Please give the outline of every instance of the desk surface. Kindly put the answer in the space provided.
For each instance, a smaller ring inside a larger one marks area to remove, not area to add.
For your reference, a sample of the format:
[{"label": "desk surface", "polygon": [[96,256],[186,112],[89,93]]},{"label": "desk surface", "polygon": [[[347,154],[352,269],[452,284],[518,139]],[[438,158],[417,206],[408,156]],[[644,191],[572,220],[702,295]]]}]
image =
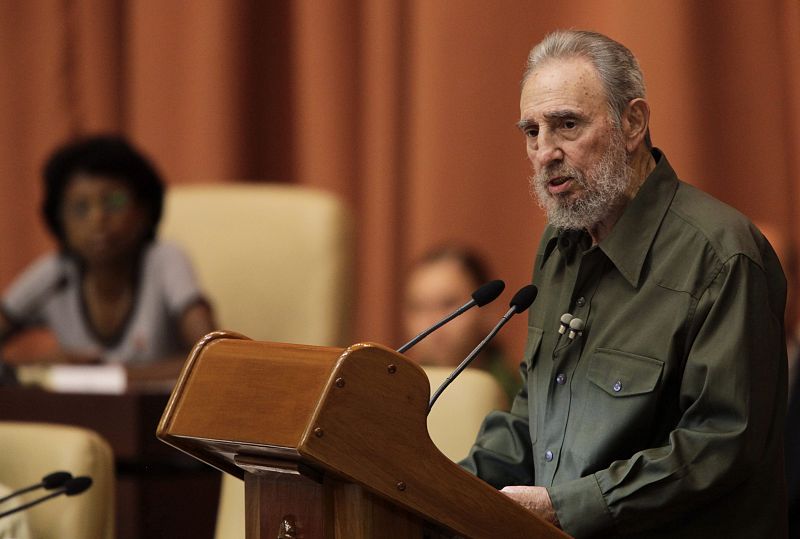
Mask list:
[{"label": "desk surface", "polygon": [[55,393],[41,389],[22,387],[0,387],[0,420],[42,422],[76,425],[96,431],[108,441],[114,453],[117,466],[117,535],[119,539],[174,537],[212,538],[219,491],[220,473],[156,439],[156,429],[169,397],[167,393],[126,393],[119,395]]},{"label": "desk surface", "polygon": [[100,433],[110,444],[117,460],[156,460],[182,457],[175,450],[157,439],[155,433],[158,422],[169,398],[169,394],[141,393],[128,393],[117,395],[56,393],[34,388],[15,387],[7,388],[0,388],[0,420],[43,422],[77,425]]}]

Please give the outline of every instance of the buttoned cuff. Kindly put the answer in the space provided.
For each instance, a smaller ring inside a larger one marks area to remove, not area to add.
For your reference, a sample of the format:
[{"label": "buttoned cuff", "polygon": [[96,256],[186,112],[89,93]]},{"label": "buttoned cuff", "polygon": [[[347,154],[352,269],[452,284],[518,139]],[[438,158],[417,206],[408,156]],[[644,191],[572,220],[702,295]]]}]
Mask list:
[{"label": "buttoned cuff", "polygon": [[613,525],[613,521],[594,474],[569,482],[553,486],[547,489],[554,509],[562,529],[567,533],[578,539],[591,536]]}]

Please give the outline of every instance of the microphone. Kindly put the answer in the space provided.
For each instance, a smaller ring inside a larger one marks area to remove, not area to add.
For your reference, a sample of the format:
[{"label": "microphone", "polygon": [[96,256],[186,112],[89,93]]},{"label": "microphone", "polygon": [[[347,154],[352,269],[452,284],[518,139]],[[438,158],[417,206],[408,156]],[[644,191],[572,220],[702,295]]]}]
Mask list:
[{"label": "microphone", "polygon": [[559,335],[563,335],[569,327],[570,322],[573,320],[574,316],[570,313],[564,313],[560,319]]},{"label": "microphone", "polygon": [[431,333],[458,316],[475,306],[481,307],[495,300],[501,294],[505,287],[505,283],[501,280],[493,280],[481,286],[471,294],[472,299],[451,313],[429,328],[419,334],[398,349],[397,352],[403,353],[409,349]]},{"label": "microphone", "polygon": [[429,414],[435,402],[444,390],[475,358],[509,320],[514,315],[522,312],[529,308],[537,296],[538,291],[535,285],[526,285],[517,292],[509,303],[510,308],[503,316],[496,326],[489,333],[458,366],[445,380],[436,391],[430,400],[427,412]]},{"label": "microphone", "polygon": [[577,318],[573,318],[569,324],[569,330],[568,338],[570,342],[576,338],[582,336],[583,330],[585,326],[584,320]]},{"label": "microphone", "polygon": [[0,499],[0,504],[10,499],[20,495],[40,488],[44,488],[48,490],[52,490],[60,487],[72,479],[72,474],[64,471],[58,471],[47,475],[42,478],[41,482],[35,484],[18,490],[11,493]]},{"label": "microphone", "polygon": [[39,504],[45,501],[63,494],[70,496],[78,495],[88,489],[92,484],[92,479],[87,476],[80,476],[68,480],[57,490],[52,493],[11,509],[4,512],[0,513],[0,518],[13,514]]}]

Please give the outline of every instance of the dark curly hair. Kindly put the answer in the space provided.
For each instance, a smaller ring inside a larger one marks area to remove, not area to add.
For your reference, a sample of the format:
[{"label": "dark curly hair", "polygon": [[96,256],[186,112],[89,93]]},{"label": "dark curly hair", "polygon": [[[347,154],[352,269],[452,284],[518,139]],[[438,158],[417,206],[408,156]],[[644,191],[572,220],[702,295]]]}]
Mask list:
[{"label": "dark curly hair", "polygon": [[44,193],[42,212],[47,227],[63,248],[67,247],[61,212],[64,193],[69,183],[76,174],[82,173],[90,175],[106,176],[121,180],[127,185],[138,201],[145,209],[150,220],[145,237],[145,241],[154,240],[162,212],[164,193],[164,182],[153,164],[124,138],[118,135],[101,135],[81,139],[71,142],[57,149],[47,161],[43,169]]}]

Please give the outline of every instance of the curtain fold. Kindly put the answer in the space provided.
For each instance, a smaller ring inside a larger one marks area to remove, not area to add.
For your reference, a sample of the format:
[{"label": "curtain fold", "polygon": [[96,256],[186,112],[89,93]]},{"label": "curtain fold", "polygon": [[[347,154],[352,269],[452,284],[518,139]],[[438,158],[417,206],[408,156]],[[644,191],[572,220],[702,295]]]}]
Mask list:
[{"label": "curtain fold", "polygon": [[[0,57],[5,83],[0,90],[0,287],[37,255],[52,246],[38,217],[41,162],[56,145],[75,135],[101,131],[122,131],[154,158],[169,182],[277,181],[318,187],[341,195],[353,211],[356,232],[357,298],[354,339],[399,344],[398,311],[404,272],[409,262],[434,245],[451,239],[476,247],[486,255],[495,274],[514,289],[527,282],[543,218],[528,194],[524,143],[514,125],[518,117],[519,81],[528,49],[551,29],[572,27],[599,30],[626,44],[640,59],[648,87],[653,137],[683,178],[753,217],[783,231],[788,242],[798,247],[798,176],[800,169],[800,8],[797,0],[767,0],[762,2],[619,0],[534,1],[520,0],[419,0],[261,1],[9,0],[0,3]],[[526,328],[518,322],[503,336],[517,358]]]}]

